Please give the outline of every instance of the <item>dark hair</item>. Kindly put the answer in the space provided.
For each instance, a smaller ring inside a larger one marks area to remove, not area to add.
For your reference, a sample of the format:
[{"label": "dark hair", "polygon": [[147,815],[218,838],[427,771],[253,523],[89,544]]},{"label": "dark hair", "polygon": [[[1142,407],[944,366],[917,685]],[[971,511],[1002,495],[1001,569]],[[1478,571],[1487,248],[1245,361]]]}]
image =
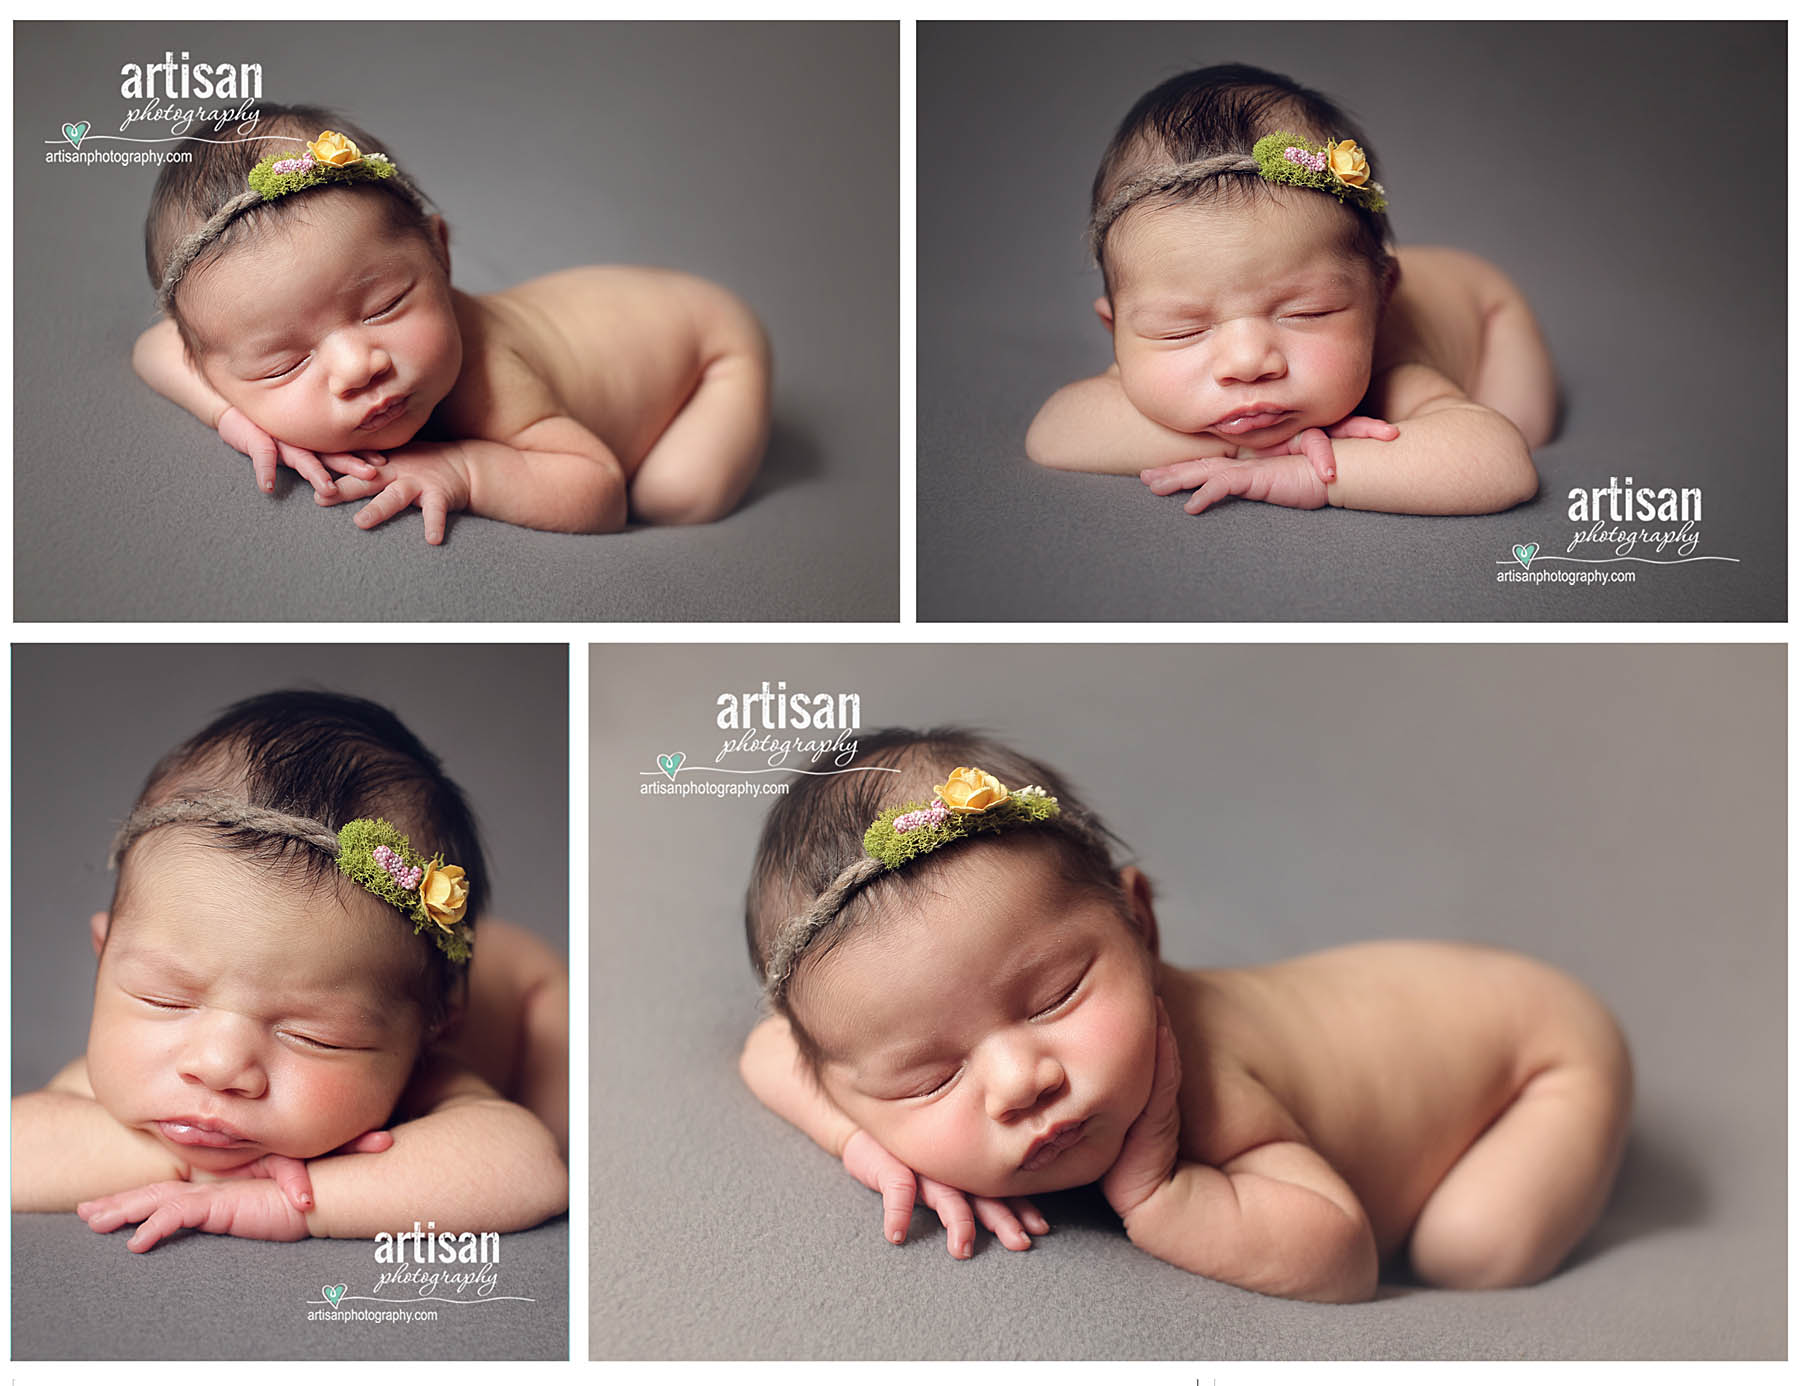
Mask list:
[{"label": "dark hair", "polygon": [[[348,135],[364,153],[383,152],[394,158],[390,146],[333,112],[317,106],[259,105],[259,117],[251,137],[219,143],[193,136],[176,145],[173,152],[186,158],[165,160],[154,187],[145,224],[146,267],[153,288],[160,288],[174,248],[228,202],[246,191],[249,171],[274,149],[297,152],[327,128]],[[323,187],[253,207],[236,218],[202,254],[189,273],[198,272],[228,246],[238,244],[303,207],[317,207],[319,198],[381,195],[395,234],[428,234],[429,217],[402,194],[378,182]],[[199,344],[179,310],[179,288],[169,312],[191,357]]]},{"label": "dark hair", "polygon": [[[928,799],[956,766],[975,766],[997,777],[1009,790],[1036,783],[1059,800],[1061,814],[1038,827],[956,843],[882,876],[851,897],[802,958],[797,972],[818,960],[883,903],[924,887],[947,860],[969,850],[1008,850],[1008,844],[1029,841],[1054,843],[1058,868],[1068,884],[1113,898],[1125,909],[1112,848],[1125,846],[1089,811],[1061,772],[975,730],[948,727],[919,731],[893,727],[859,738],[856,763],[860,767],[891,767],[901,773],[856,773],[801,777],[770,811],[760,838],[746,898],[746,936],[752,964],[761,980],[776,936],[788,919],[805,910],[846,867],[864,856],[863,835],[883,809],[904,802]],[[817,1047],[785,1002],[780,1006],[808,1063],[817,1062]]]},{"label": "dark hair", "polygon": [[[1248,153],[1261,136],[1285,129],[1316,140],[1352,138],[1361,146],[1373,170],[1376,154],[1358,126],[1330,99],[1279,74],[1244,64],[1224,64],[1189,71],[1165,81],[1139,99],[1120,124],[1104,154],[1092,186],[1090,215],[1106,203],[1123,183],[1155,165],[1188,163],[1219,155]],[[1370,263],[1380,281],[1386,277],[1392,233],[1387,216],[1346,203],[1345,210],[1357,220],[1351,251]],[[1270,195],[1271,187],[1253,172],[1224,174],[1178,196],[1258,197]],[[1109,297],[1112,283],[1103,242],[1097,253]]]},{"label": "dark hair", "polygon": [[[162,757],[151,772],[134,808],[212,790],[230,792],[258,807],[316,820],[335,830],[355,818],[384,817],[408,835],[419,850],[463,867],[470,885],[463,923],[473,929],[486,904],[489,885],[476,820],[460,788],[444,774],[439,759],[387,708],[359,697],[318,691],[285,690],[244,699],[228,708],[204,729]],[[242,829],[218,832],[220,843],[280,870],[299,870],[317,880],[336,879],[335,857],[292,839]],[[418,945],[429,957],[424,983],[431,1020],[439,1019],[466,972],[424,939]]]}]

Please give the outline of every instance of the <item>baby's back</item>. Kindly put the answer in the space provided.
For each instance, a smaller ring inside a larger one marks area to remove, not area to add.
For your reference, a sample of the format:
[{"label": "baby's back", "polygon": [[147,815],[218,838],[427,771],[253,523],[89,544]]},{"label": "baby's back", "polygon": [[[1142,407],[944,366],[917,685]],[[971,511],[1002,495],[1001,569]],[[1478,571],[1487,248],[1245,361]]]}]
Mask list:
[{"label": "baby's back", "polygon": [[1355,1190],[1368,1212],[1384,1254],[1402,1241],[1425,1199],[1471,1142],[1501,1113],[1531,1076],[1580,1052],[1621,1044],[1611,1017],[1587,989],[1543,963],[1499,950],[1465,944],[1384,942],[1341,948],[1251,970],[1171,973],[1171,1010],[1183,1054],[1184,1147],[1205,1163],[1220,1163],[1261,1140],[1302,1139],[1319,1151]]},{"label": "baby's back", "polygon": [[673,270],[628,266],[585,266],[548,274],[494,294],[470,300],[464,323],[465,367],[447,423],[453,432],[505,441],[550,413],[566,414],[605,442],[628,473],[632,472],[695,391],[709,363],[743,339],[761,332],[746,308],[730,293],[704,280]]}]

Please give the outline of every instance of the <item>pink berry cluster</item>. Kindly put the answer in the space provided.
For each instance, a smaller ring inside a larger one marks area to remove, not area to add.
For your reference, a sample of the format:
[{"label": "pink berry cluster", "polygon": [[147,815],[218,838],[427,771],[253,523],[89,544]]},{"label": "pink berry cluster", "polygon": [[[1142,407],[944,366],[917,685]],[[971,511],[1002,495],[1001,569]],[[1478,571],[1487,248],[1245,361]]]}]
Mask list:
[{"label": "pink berry cluster", "polygon": [[1327,156],[1322,152],[1312,153],[1290,145],[1284,151],[1284,158],[1288,161],[1310,168],[1314,172],[1324,172],[1327,167]]},{"label": "pink berry cluster", "polygon": [[279,174],[290,174],[304,172],[315,166],[316,161],[309,152],[298,157],[279,161],[272,165],[272,172]]},{"label": "pink berry cluster", "polygon": [[909,832],[918,827],[939,825],[946,821],[949,816],[940,799],[934,799],[929,807],[899,815],[892,821],[896,831],[903,833]]},{"label": "pink berry cluster", "polygon": [[401,887],[408,890],[418,889],[422,877],[422,869],[418,867],[407,867],[403,859],[389,847],[383,845],[375,847],[372,854],[377,864]]}]

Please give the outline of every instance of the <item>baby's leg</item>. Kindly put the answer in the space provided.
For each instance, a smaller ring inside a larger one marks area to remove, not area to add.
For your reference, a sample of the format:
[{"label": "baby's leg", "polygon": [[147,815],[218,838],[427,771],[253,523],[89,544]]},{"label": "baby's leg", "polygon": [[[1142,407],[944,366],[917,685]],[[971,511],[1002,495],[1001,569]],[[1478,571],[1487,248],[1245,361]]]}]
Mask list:
[{"label": "baby's leg", "polygon": [[769,434],[770,354],[760,328],[746,311],[728,333],[727,341],[707,365],[693,394],[644,458],[627,486],[631,517],[651,524],[689,524],[713,521],[730,512],[746,490],[762,460]]},{"label": "baby's leg", "polygon": [[1415,1272],[1427,1282],[1454,1288],[1491,1288],[1534,1283],[1552,1273],[1600,1216],[1622,1154],[1631,1101],[1631,1069],[1625,1046],[1610,1018],[1601,1011],[1590,1033],[1561,1061],[1532,1076],[1503,1113],[1459,1159],[1427,1201],[1413,1229],[1409,1253]]},{"label": "baby's leg", "polygon": [[1484,321],[1480,365],[1470,393],[1472,398],[1504,415],[1522,431],[1528,445],[1534,449],[1549,442],[1556,432],[1557,390],[1553,363],[1539,327],[1526,301],[1508,281],[1488,309]]}]

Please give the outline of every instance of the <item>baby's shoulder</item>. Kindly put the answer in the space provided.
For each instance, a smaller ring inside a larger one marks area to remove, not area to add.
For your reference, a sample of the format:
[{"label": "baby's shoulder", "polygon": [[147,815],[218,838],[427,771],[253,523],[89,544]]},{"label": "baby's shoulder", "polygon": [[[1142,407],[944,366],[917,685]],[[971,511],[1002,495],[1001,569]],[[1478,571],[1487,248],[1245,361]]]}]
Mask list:
[{"label": "baby's shoulder", "polygon": [[1518,291],[1503,271],[1486,259],[1466,251],[1444,246],[1406,246],[1395,251],[1401,271],[1396,294],[1439,303],[1472,302],[1485,309],[1518,295]]},{"label": "baby's shoulder", "polygon": [[1161,990],[1176,1038],[1182,1066],[1181,1093],[1182,1148],[1189,1157],[1216,1167],[1252,1148],[1278,1141],[1306,1141],[1305,1133],[1266,1078],[1258,998],[1246,991],[1248,974],[1205,970],[1180,970],[1164,966]]},{"label": "baby's shoulder", "polygon": [[746,311],[740,301],[723,287],[684,271],[652,266],[594,265],[573,267],[547,274],[484,297],[500,313],[535,315],[551,322],[603,319],[629,324],[659,322],[666,326],[685,324],[703,326],[717,315]]}]

